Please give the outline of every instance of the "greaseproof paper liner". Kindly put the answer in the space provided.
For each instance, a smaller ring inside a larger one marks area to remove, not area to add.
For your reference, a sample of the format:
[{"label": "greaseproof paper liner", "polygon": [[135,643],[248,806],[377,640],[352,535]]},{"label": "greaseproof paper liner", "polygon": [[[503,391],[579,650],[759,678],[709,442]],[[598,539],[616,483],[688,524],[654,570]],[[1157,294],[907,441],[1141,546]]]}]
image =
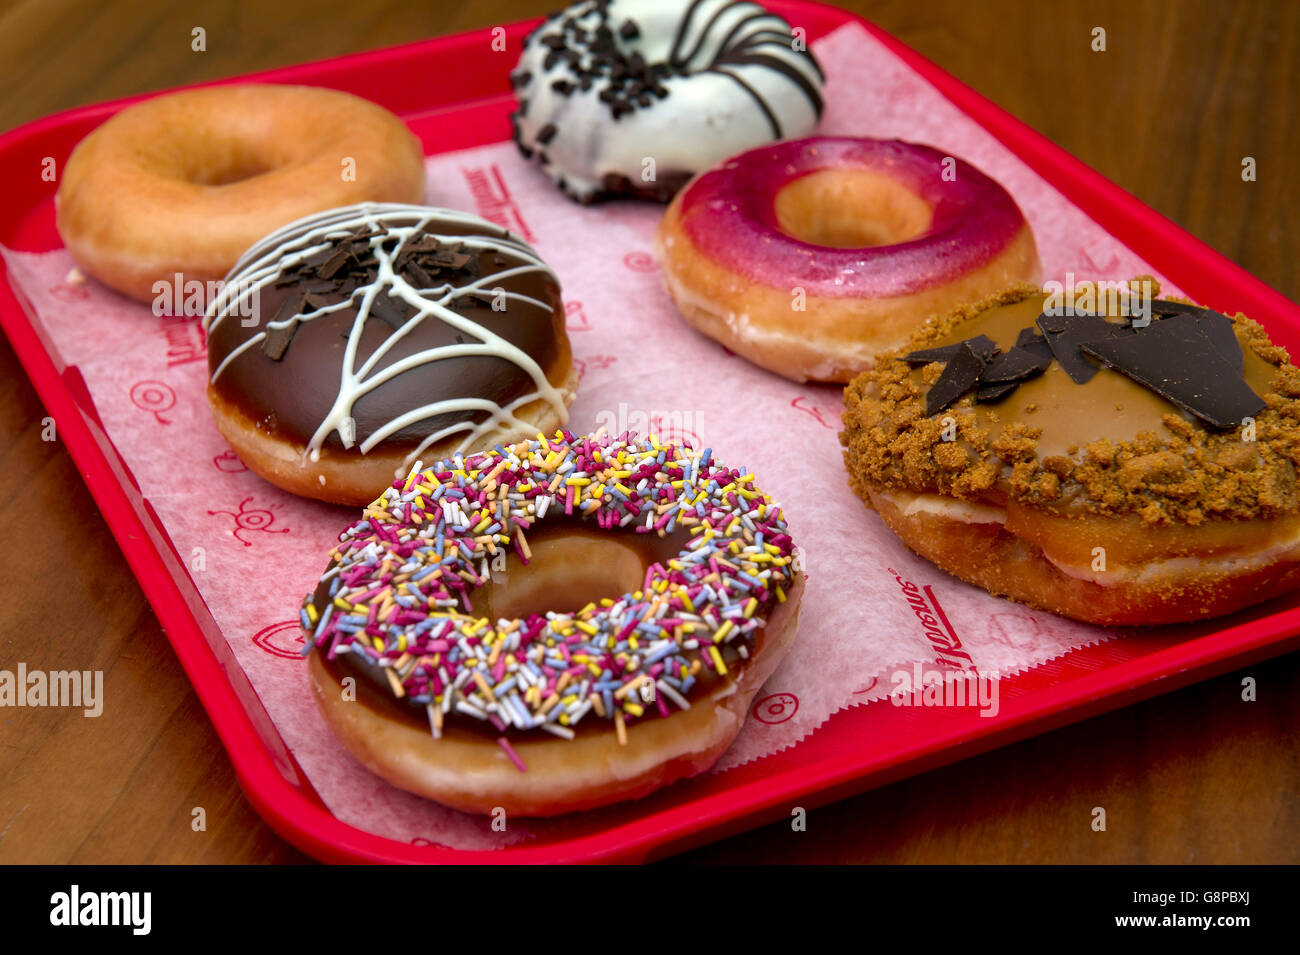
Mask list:
[{"label": "greaseproof paper liner", "polygon": [[[718,773],[793,746],[842,708],[882,700],[895,687],[890,675],[942,656],[982,673],[1007,676],[1115,634],[1000,600],[954,579],[909,552],[848,489],[839,442],[840,388],[793,384],[735,357],[682,322],[666,295],[650,246],[662,207],[629,202],[582,208],[559,194],[544,175],[522,161],[512,143],[500,143],[428,159],[429,203],[477,212],[525,236],[563,281],[571,342],[582,378],[569,426],[574,432],[635,430],[711,446],[719,461],[756,472],[758,484],[782,503],[808,575],[797,642],[765,687],[739,737],[712,772]],[[104,427],[191,573],[194,583],[289,749],[331,811],[345,822],[394,839],[466,849],[501,848],[533,835],[591,832],[647,810],[644,801],[551,821],[510,820],[504,832],[493,831],[488,819],[456,812],[397,790],[361,768],[330,734],[311,697],[300,653],[298,602],[313,587],[339,532],[358,512],[293,497],[246,470],[214,428],[205,398],[206,357],[197,319],[162,318],[97,284],[68,282],[73,263],[64,251],[34,254],[2,250],[12,276],[30,300],[61,361],[79,368]],[[896,138],[925,143],[973,162],[1008,188],[1032,223],[1047,279],[1120,279],[1155,271],[1083,213],[856,24],[849,24],[814,45],[828,78],[821,133]],[[648,798],[657,805],[673,800],[671,789]]]}]

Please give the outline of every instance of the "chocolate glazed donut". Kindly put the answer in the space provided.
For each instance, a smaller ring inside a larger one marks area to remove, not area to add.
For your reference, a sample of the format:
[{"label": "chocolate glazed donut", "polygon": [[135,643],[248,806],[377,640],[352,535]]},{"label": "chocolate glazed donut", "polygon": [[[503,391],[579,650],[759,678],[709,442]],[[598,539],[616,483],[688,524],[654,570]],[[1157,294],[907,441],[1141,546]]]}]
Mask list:
[{"label": "chocolate glazed donut", "polygon": [[529,245],[473,214],[398,204],[362,204],[303,219],[264,239],[242,256],[204,317],[209,347],[209,398],[219,428],[249,468],[287,491],[348,505],[369,503],[421,456],[437,459],[519,439],[563,425],[576,383],[558,280]]}]

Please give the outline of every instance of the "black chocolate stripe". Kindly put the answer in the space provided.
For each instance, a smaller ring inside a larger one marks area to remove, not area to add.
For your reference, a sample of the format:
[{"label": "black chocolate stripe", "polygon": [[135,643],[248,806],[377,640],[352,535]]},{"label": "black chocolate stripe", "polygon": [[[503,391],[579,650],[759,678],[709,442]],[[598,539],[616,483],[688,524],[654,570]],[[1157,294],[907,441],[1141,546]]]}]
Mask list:
[{"label": "black chocolate stripe", "polygon": [[[682,64],[688,63],[698,54],[716,25],[722,18],[734,8],[741,5],[740,1],[726,4],[719,8],[709,20],[699,35],[692,50],[678,62]],[[726,49],[724,44],[720,49]]]},{"label": "black chocolate stripe", "polygon": [[768,120],[776,139],[783,139],[783,133],[779,122],[766,101],[747,83],[739,76],[726,70],[712,67],[705,72],[711,72],[726,76],[732,79],[748,93],[754,100]]},{"label": "black chocolate stripe", "polygon": [[764,54],[746,54],[721,58],[714,65],[755,65],[766,66],[786,76],[800,88],[808,98],[817,116],[821,116],[823,109],[823,100],[816,88],[801,71],[781,58]]},{"label": "black chocolate stripe", "polygon": [[[760,8],[757,11],[739,19],[723,39],[719,47],[719,52],[726,52],[731,50],[737,34],[744,30],[751,21],[771,18],[783,23],[780,18]],[[703,38],[692,53],[692,58],[703,42]],[[740,46],[748,43],[749,39],[747,36]],[[757,33],[773,32],[764,30]],[[716,57],[714,63],[709,65],[716,65]]]},{"label": "black chocolate stripe", "polygon": [[679,23],[668,57],[668,62],[673,65],[680,64],[679,54],[680,48],[690,24],[696,10],[705,0],[693,0],[690,4]]}]

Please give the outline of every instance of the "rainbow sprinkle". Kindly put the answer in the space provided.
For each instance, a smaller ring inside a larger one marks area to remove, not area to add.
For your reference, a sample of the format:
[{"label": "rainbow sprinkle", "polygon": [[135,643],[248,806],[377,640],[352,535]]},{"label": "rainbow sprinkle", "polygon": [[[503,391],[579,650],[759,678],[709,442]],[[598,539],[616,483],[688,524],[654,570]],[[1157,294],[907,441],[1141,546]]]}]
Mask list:
[{"label": "rainbow sprinkle", "polygon": [[[669,704],[684,710],[702,668],[722,674],[743,658],[767,611],[785,598],[795,576],[793,545],[780,509],[745,473],[717,464],[710,451],[661,444],[655,436],[583,437],[558,430],[554,435],[466,457],[459,455],[397,481],[341,535],[323,580],[330,599],[321,609],[309,594],[300,611],[308,643],[332,659],[345,652],[383,671],[395,696],[427,708],[432,735],[440,738],[444,717],[457,713],[495,726],[502,747],[522,771],[524,765],[506,740],[507,732],[541,730],[571,740],[573,726],[589,714],[613,721],[620,740],[626,742],[625,723],[650,714],[669,715]],[[530,556],[525,532],[546,516],[574,515],[605,529],[623,528],[664,536],[681,528],[693,534],[677,557],[650,566],[641,589],[569,612],[494,621],[473,615],[472,590],[487,581],[489,561],[502,549],[512,549],[525,564]]]}]

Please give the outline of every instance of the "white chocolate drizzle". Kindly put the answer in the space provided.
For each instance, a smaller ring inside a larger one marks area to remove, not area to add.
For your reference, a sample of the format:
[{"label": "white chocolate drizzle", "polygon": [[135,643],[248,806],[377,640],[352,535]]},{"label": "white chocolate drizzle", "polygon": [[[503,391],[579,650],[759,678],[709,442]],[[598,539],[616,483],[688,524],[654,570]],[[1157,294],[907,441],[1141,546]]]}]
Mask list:
[{"label": "white chocolate drizzle", "polygon": [[[515,415],[520,408],[540,399],[548,403],[564,424],[568,416],[565,393],[553,386],[538,363],[522,349],[450,308],[457,299],[498,297],[550,309],[551,303],[496,287],[503,279],[538,271],[558,280],[532,247],[514,235],[474,215],[453,210],[402,204],[363,203],[303,218],[262,239],[240,258],[209,306],[202,324],[209,337],[221,322],[249,315],[257,296],[289,270],[356,232],[378,226],[386,231],[368,240],[377,261],[375,280],[354,290],[348,300],[264,324],[264,328],[232,350],[213,370],[210,381],[215,382],[230,363],[247,350],[260,345],[270,331],[312,321],[342,309],[357,308],[343,355],[337,397],[305,447],[304,457],[316,461],[330,432],[336,433],[344,447],[368,453],[387,438],[419,421],[451,413],[488,412],[480,423],[465,419],[424,437],[405,459],[406,467],[430,446],[460,432],[467,432],[454,453],[465,451],[497,427],[529,432],[533,426]],[[450,358],[487,355],[514,363],[533,380],[535,390],[504,405],[479,396],[445,399],[407,410],[356,442],[352,409],[358,400],[391,379],[420,366]],[[428,235],[470,251],[500,253],[515,264],[458,287],[447,282],[429,289],[416,288],[392,267],[405,242]],[[368,356],[358,356],[360,338],[375,299],[382,293],[405,302],[417,310]],[[377,371],[376,367],[398,342],[427,320],[443,321],[476,341],[425,349]],[[473,234],[438,232],[439,223],[471,228]]]}]

